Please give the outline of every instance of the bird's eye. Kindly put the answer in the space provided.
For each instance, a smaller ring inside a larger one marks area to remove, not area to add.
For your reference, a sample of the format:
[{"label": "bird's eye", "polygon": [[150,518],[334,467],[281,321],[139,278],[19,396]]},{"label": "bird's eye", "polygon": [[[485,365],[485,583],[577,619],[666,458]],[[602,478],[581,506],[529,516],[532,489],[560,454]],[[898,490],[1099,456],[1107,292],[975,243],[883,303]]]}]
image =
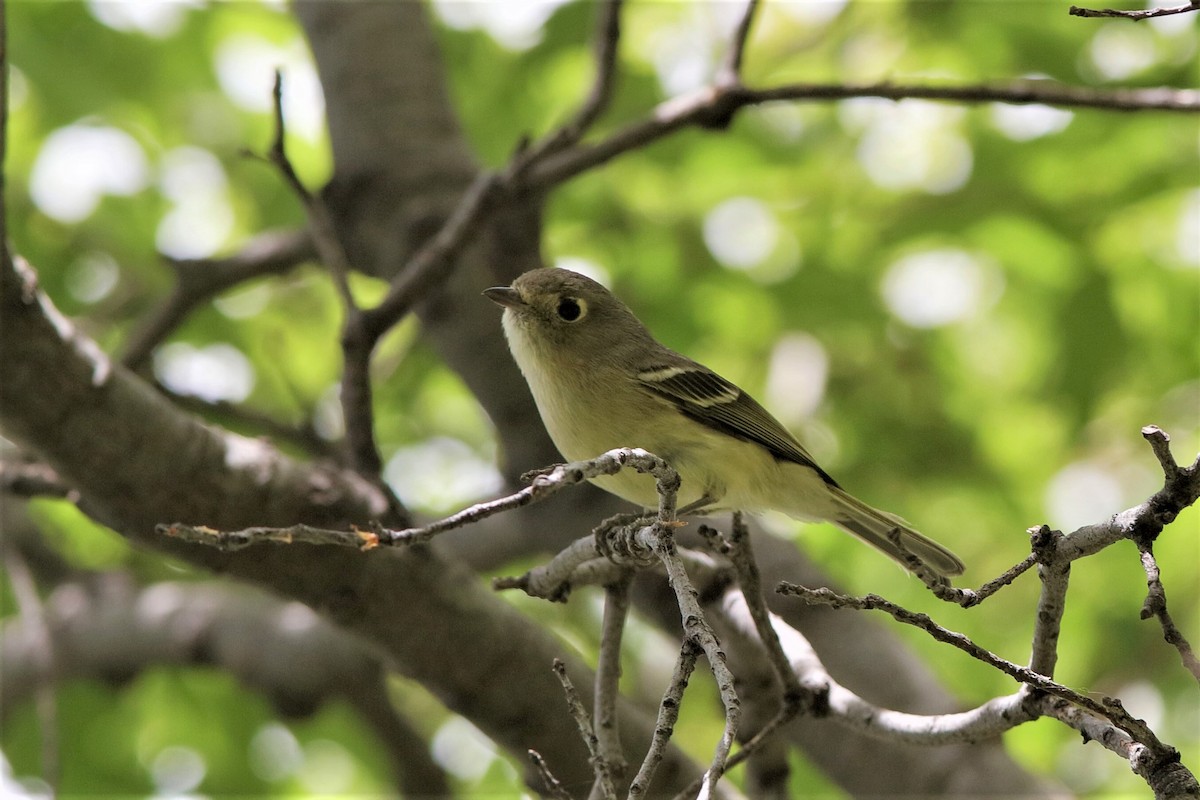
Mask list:
[{"label": "bird's eye", "polygon": [[559,317],[563,320],[569,322],[573,322],[582,318],[585,313],[585,305],[582,300],[571,297],[564,297],[559,300],[556,311]]}]

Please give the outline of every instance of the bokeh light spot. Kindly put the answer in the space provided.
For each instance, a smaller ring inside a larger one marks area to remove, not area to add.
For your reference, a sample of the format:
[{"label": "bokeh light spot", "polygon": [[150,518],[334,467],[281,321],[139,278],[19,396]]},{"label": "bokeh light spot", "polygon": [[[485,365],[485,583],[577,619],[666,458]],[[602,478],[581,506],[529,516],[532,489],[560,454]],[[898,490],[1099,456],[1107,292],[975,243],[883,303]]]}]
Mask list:
[{"label": "bokeh light spot", "polygon": [[79,222],[91,215],[104,194],[130,196],[147,186],[149,170],[142,148],[130,135],[116,128],[81,124],[74,124],[59,129],[47,136],[36,158],[30,179],[30,191],[33,201],[44,213],[63,223]]},{"label": "bokeh light spot", "polygon": [[215,344],[199,348],[186,343],[170,343],[159,349],[154,356],[155,375],[168,389],[179,394],[195,396],[211,402],[222,401],[239,402],[248,397],[255,383],[254,370],[248,359],[237,349],[227,344]]},{"label": "bokeh light spot", "polygon": [[900,259],[889,267],[883,279],[882,292],[888,308],[905,323],[915,328],[935,328],[968,319],[989,307],[997,300],[1002,288],[1002,276],[992,267],[970,253],[952,248],[921,251]]}]

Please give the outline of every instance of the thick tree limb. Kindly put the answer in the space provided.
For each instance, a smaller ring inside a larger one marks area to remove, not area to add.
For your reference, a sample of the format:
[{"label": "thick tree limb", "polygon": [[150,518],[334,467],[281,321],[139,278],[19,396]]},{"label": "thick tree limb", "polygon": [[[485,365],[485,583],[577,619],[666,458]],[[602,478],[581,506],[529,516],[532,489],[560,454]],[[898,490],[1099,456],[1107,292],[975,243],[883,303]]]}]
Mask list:
[{"label": "thick tree limb", "polygon": [[37,630],[26,621],[8,624],[0,635],[0,707],[9,712],[41,681],[98,678],[112,682],[127,682],[149,668],[163,665],[217,667],[268,698],[285,717],[307,716],[328,701],[344,698],[378,735],[380,749],[387,755],[397,778],[397,788],[408,796],[444,795],[450,790],[444,775],[429,755],[428,745],[394,709],[387,695],[386,675],[380,661],[357,640],[323,620],[301,604],[285,603],[235,585],[163,583],[136,590],[124,575],[95,576],[89,584],[75,583],[58,586],[47,608],[47,623],[54,650],[60,655],[52,671],[39,664]]},{"label": "thick tree limb", "polygon": [[[452,709],[466,716],[515,754],[535,748],[554,764],[561,780],[592,780],[583,749],[559,715],[550,713],[547,699],[560,691],[545,666],[563,653],[561,644],[484,589],[469,571],[426,550],[367,555],[349,548],[272,547],[240,557],[154,535],[155,522],[165,519],[195,520],[236,529],[251,523],[284,526],[300,522],[330,529],[348,529],[352,522],[382,517],[387,511],[387,499],[356,474],[326,466],[298,464],[264,443],[220,432],[183,413],[124,368],[113,364],[59,314],[37,287],[32,270],[6,259],[0,270],[0,339],[5,345],[0,366],[0,430],[37,455],[80,492],[84,509],[139,544],[151,546],[198,566],[225,573],[309,605],[382,652],[403,673],[423,683]],[[676,750],[670,749],[662,778],[664,786],[682,788],[695,767]],[[622,731],[625,748],[650,739],[649,719],[626,707]],[[572,674],[591,692],[590,671],[570,659]],[[520,691],[493,692],[495,685],[520,687]],[[395,609],[420,609],[400,617]]]}]

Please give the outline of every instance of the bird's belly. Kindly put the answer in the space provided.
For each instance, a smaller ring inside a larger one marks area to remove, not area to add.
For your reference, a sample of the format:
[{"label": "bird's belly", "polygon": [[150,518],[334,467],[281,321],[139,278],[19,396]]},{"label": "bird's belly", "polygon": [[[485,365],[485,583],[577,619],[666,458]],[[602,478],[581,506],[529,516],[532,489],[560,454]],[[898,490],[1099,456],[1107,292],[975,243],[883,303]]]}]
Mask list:
[{"label": "bird's belly", "polygon": [[[676,503],[681,508],[707,497],[709,507],[756,512],[775,508],[800,519],[827,519],[823,481],[812,469],[779,460],[762,447],[685,419],[674,425],[646,426],[644,406],[613,407],[614,400],[607,398],[607,406],[598,410],[589,402],[556,402],[561,398],[535,392],[535,398],[548,431],[564,458],[574,461],[594,458],[609,450],[622,447],[642,448],[662,458],[678,471],[682,480]],[[627,467],[617,474],[594,477],[591,483],[642,508],[657,508],[659,502],[654,478]],[[604,386],[596,387],[594,393],[604,397]]]},{"label": "bird's belly", "polygon": [[[584,460],[594,458],[610,450],[623,447],[643,449],[665,460],[680,473],[682,481],[677,497],[677,507],[682,507],[698,500],[705,495],[723,494],[723,486],[713,481],[708,472],[706,462],[719,463],[719,458],[707,440],[712,435],[697,426],[698,435],[680,437],[680,430],[647,429],[641,422],[645,408],[627,408],[616,414],[610,406],[603,419],[588,419],[588,413],[539,403],[542,415],[553,440],[563,456],[570,460]],[[616,474],[599,476],[589,480],[595,485],[640,507],[657,508],[659,502],[655,478],[627,466]],[[690,455],[686,461],[680,456],[685,453]],[[613,421],[627,421],[634,424],[623,424]],[[689,431],[691,427],[685,426],[682,431]],[[569,429],[571,436],[563,435]]]},{"label": "bird's belly", "polygon": [[[771,508],[771,489],[781,485],[780,463],[763,448],[700,426],[689,426],[682,429],[685,438],[663,432],[645,437],[643,441],[629,440],[612,446],[640,447],[662,458],[679,473],[681,484],[676,500],[677,507],[682,508],[704,498],[708,509],[736,509],[754,512]],[[655,509],[659,503],[655,478],[627,468],[616,474],[592,479],[594,484],[639,506]]]}]

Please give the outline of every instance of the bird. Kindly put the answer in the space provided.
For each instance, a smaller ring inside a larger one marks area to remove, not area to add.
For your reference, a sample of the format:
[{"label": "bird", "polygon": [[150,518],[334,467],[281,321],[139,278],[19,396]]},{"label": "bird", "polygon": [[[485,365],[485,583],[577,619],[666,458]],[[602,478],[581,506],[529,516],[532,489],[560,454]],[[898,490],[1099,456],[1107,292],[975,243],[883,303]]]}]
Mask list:
[{"label": "bird", "polygon": [[[943,579],[963,573],[964,564],[954,553],[913,529],[901,518],[870,506],[844,490],[787,429],[745,391],[707,367],[662,345],[624,303],[596,280],[565,268],[541,267],[520,275],[511,285],[488,288],[482,294],[503,308],[502,326],[511,354],[528,384],[545,427],[562,456],[571,461],[586,460],[618,447],[638,447],[659,456],[674,468],[682,480],[677,501],[682,512],[736,510],[752,513],[776,510],[802,521],[828,521],[911,569],[905,550]],[[644,509],[658,507],[655,479],[629,469],[591,479],[593,484]]]}]

